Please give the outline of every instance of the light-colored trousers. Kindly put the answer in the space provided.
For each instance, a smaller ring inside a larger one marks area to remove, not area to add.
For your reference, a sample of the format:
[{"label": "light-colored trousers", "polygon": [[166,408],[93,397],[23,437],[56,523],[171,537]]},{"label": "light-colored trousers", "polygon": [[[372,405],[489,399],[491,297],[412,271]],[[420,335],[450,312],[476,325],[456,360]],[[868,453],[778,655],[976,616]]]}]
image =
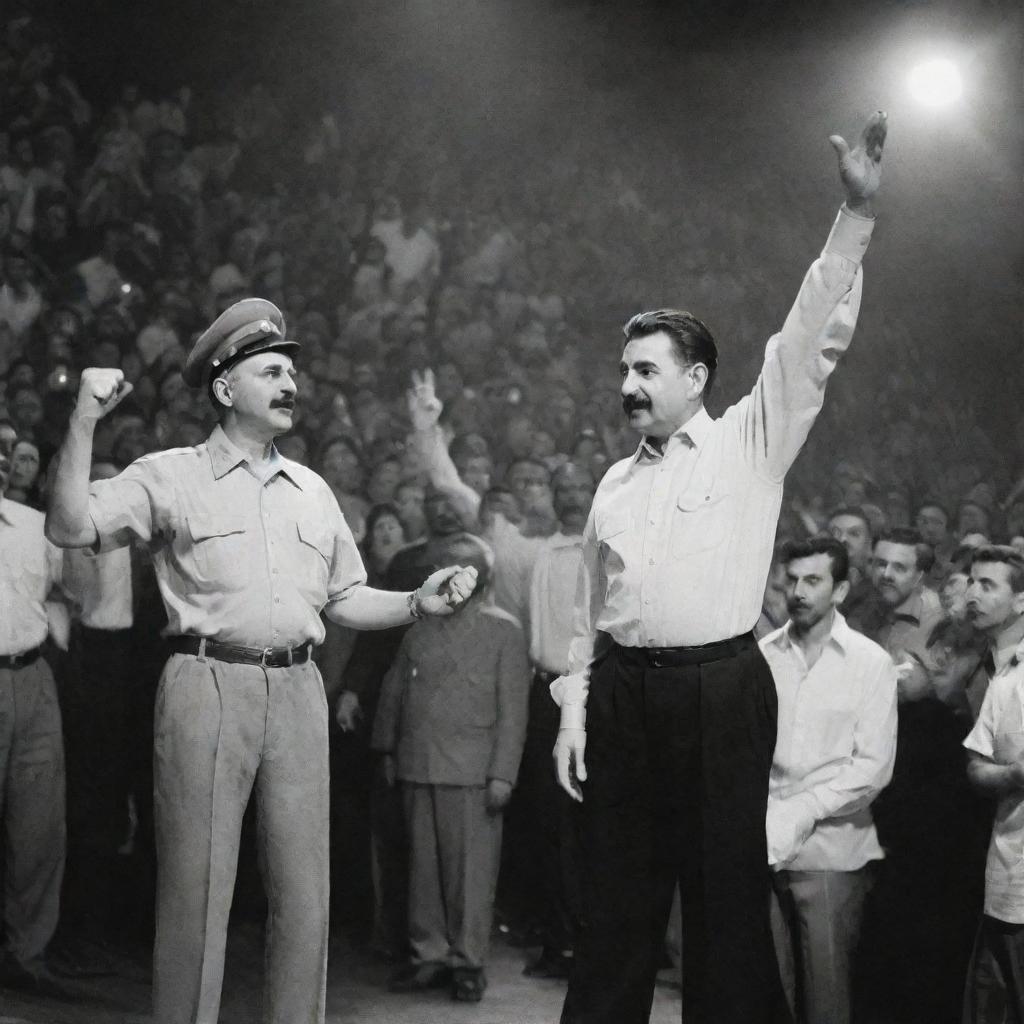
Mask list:
[{"label": "light-colored trousers", "polygon": [[486,788],[402,783],[409,838],[409,937],[413,962],[443,962],[454,968],[483,968],[488,952],[501,845],[502,814],[486,810]]},{"label": "light-colored trousers", "polygon": [[792,1017],[801,1024],[849,1024],[851,1016],[851,986],[853,963],[860,934],[864,902],[871,887],[870,868],[855,871],[779,871],[773,873],[772,930],[784,990]]},{"label": "light-colored trousers", "polygon": [[228,920],[234,886],[243,813],[254,788],[257,801],[259,857],[269,905],[266,938],[263,1020],[268,1024],[320,1024],[324,1021],[329,902],[329,783],[326,700],[320,674],[312,662],[288,668],[262,668],[176,654],[165,665],[156,700],[154,758],[155,818],[158,866],[157,921],[154,961],[154,1011],[156,1024],[216,1024],[219,1014]]},{"label": "light-colored trousers", "polygon": [[66,850],[65,787],[65,765],[61,718],[53,675],[47,663],[41,658],[19,669],[0,669],[0,805],[3,809],[3,846],[5,850],[4,922],[6,934],[6,953],[17,963],[31,972],[40,960],[57,927]]}]

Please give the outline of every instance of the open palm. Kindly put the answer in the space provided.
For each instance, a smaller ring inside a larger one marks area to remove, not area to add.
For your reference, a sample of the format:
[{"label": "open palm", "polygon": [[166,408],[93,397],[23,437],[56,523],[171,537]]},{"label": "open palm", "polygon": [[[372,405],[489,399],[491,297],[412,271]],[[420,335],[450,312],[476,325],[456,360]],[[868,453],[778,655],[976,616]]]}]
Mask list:
[{"label": "open palm", "polygon": [[879,188],[881,159],[887,132],[887,114],[878,110],[866,123],[857,145],[852,150],[843,137],[838,135],[830,136],[830,141],[838,156],[840,176],[851,204],[861,204],[871,199]]}]

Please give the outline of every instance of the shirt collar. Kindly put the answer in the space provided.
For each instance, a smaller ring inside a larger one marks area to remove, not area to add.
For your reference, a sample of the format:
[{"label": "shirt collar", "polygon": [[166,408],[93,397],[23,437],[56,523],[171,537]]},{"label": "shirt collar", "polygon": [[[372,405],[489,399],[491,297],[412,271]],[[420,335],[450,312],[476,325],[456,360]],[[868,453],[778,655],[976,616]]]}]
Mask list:
[{"label": "shirt collar", "polygon": [[[241,464],[251,470],[249,457],[243,452],[228,438],[221,425],[217,424],[207,441],[207,449],[209,453],[214,478],[219,479]],[[269,481],[279,474],[286,477],[292,484],[302,490],[301,485],[294,470],[294,465],[280,455],[275,446],[272,446],[265,481]]]},{"label": "shirt collar", "polygon": [[996,667],[999,671],[1012,661],[1021,642],[1024,638],[1024,616],[1021,616],[997,636],[992,646],[993,659]]},{"label": "shirt collar", "polygon": [[634,461],[638,461],[643,457],[659,459],[675,444],[684,444],[690,448],[698,450],[703,446],[714,422],[703,406],[685,423],[669,436],[665,444],[663,451],[659,452],[651,443],[646,435],[642,438],[634,455]]},{"label": "shirt collar", "polygon": [[908,621],[920,626],[923,616],[923,599],[920,588],[917,588],[899,605],[894,608],[892,614],[893,620]]},{"label": "shirt collar", "polygon": [[[851,629],[842,614],[836,609],[833,613],[832,627],[829,636],[829,642],[835,645],[844,653],[848,645]],[[778,632],[773,642],[782,649],[789,649],[795,646],[791,633],[792,625],[792,620],[788,620]]]}]

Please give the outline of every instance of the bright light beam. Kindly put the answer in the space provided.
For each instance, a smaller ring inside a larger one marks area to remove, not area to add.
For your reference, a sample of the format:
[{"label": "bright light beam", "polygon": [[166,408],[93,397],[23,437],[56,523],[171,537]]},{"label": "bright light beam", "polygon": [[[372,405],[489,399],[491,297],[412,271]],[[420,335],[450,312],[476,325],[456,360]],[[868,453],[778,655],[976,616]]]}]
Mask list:
[{"label": "bright light beam", "polygon": [[948,59],[938,58],[917,65],[910,73],[908,83],[911,94],[921,104],[935,108],[946,106],[960,98],[963,90],[961,77],[958,69],[954,63]]}]

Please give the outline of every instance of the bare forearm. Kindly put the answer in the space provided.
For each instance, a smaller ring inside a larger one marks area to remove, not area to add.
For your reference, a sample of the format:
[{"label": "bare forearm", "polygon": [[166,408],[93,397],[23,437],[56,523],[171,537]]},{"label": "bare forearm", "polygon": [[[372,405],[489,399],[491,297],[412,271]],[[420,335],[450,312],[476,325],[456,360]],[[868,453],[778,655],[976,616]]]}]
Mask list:
[{"label": "bare forearm", "polygon": [[63,547],[84,547],[94,545],[97,539],[96,529],[89,515],[89,482],[95,421],[79,418],[73,415],[63,444],[58,455],[56,471],[53,478],[46,524],[46,533],[51,542]]},{"label": "bare forearm", "polygon": [[1021,792],[1020,771],[1017,765],[1000,765],[989,761],[978,759],[972,759],[968,764],[968,777],[970,781],[977,789],[994,796],[1001,796],[1014,791]]},{"label": "bare forearm", "polygon": [[364,630],[384,629],[409,624],[412,620],[408,593],[380,590],[366,586],[362,586],[353,589],[342,598],[327,605],[324,612],[332,622],[355,629]]}]

